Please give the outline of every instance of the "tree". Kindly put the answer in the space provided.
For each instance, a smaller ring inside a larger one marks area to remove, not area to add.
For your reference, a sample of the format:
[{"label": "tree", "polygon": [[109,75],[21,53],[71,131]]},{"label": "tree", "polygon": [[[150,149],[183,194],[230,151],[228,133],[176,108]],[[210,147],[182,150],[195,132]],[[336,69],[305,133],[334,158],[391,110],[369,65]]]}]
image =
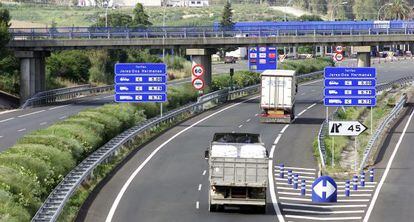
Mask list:
[{"label": "tree", "polygon": [[91,67],[91,63],[89,58],[83,51],[75,50],[65,51],[54,53],[47,59],[46,64],[49,71],[52,77],[59,77],[78,83],[83,83],[88,82],[89,78],[89,70]]},{"label": "tree", "polygon": [[299,19],[297,20],[302,21],[323,21],[323,19],[318,15],[303,15],[297,18]]},{"label": "tree", "polygon": [[228,0],[224,7],[222,14],[222,18],[220,23],[221,27],[228,29],[230,29],[234,26],[233,17],[232,7],[230,2]]},{"label": "tree", "polygon": [[141,3],[137,3],[134,9],[133,10],[133,15],[132,26],[145,26],[143,27],[151,26],[152,24],[149,20],[149,16],[145,13],[143,5]]},{"label": "tree", "polygon": [[[111,27],[124,27],[131,26],[132,22],[132,17],[129,15],[120,13],[118,12],[114,12],[116,13],[112,13],[108,14],[108,26]],[[96,24],[94,25],[97,27],[105,27],[105,17],[100,17]]]},{"label": "tree", "polygon": [[357,20],[371,20],[376,19],[378,11],[378,5],[376,0],[355,0],[355,2],[353,8],[353,12]]},{"label": "tree", "polygon": [[385,16],[387,19],[394,20],[403,20],[408,19],[409,16],[411,11],[410,8],[405,0],[393,0],[391,3],[384,8],[385,12]]},{"label": "tree", "polygon": [[310,10],[314,13],[322,14],[326,14],[327,10],[327,1],[325,0],[310,0],[309,7]]}]

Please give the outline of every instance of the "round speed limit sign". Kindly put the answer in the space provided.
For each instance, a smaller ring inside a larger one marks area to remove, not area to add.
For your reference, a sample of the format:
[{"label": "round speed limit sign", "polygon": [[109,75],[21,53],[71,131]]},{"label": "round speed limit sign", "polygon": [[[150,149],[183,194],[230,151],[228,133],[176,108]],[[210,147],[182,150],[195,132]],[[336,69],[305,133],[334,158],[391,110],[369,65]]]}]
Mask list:
[{"label": "round speed limit sign", "polygon": [[335,49],[336,53],[340,53],[343,52],[343,47],[341,46],[336,46]]},{"label": "round speed limit sign", "polygon": [[197,64],[193,66],[192,70],[192,74],[196,77],[201,77],[204,73],[204,67],[202,66],[203,65]]}]

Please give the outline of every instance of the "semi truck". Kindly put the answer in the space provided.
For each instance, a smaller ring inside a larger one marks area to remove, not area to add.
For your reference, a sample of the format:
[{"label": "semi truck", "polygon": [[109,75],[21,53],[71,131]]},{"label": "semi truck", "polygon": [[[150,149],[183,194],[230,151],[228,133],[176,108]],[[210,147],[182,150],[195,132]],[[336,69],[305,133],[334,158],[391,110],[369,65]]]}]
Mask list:
[{"label": "semi truck", "polygon": [[294,112],[295,108],[295,97],[297,92],[296,71],[292,70],[266,70],[261,73],[261,96],[260,107],[262,111],[260,117],[260,121],[264,123],[289,123],[293,120],[295,116]]},{"label": "semi truck", "polygon": [[205,153],[205,157],[208,161],[209,169],[209,211],[217,211],[225,209],[227,207],[238,207],[243,208],[247,207],[256,210],[264,214],[266,210],[266,196],[268,176],[268,153],[264,145],[261,141],[259,134],[241,133],[215,133],[209,149]]}]

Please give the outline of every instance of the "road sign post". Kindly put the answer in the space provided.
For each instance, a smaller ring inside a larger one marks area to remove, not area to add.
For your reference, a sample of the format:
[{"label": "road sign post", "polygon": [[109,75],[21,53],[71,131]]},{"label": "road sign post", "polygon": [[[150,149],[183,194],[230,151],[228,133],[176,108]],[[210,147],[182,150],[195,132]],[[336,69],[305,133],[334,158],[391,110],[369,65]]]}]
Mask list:
[{"label": "road sign post", "polygon": [[314,181],[312,185],[312,202],[322,203],[337,202],[337,185],[333,178],[332,178],[328,176],[321,176]]}]

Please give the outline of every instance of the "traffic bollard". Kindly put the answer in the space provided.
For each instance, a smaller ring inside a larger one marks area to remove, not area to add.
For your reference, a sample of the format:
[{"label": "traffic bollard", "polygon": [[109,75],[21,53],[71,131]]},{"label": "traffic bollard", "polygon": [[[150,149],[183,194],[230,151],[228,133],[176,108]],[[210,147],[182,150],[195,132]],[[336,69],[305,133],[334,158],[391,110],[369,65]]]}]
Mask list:
[{"label": "traffic bollard", "polygon": [[298,189],[298,179],[299,175],[298,174],[294,174],[293,188],[296,189]]},{"label": "traffic bollard", "polygon": [[280,164],[280,176],[279,174],[280,178],[284,178],[284,164]]},{"label": "traffic bollard", "polygon": [[287,180],[288,184],[292,184],[292,170],[288,170],[288,179]]},{"label": "traffic bollard", "polygon": [[372,169],[374,168],[370,169],[370,182],[374,182],[374,169]]},{"label": "traffic bollard", "polygon": [[301,195],[304,196],[306,195],[306,181],[303,179],[301,182]]},{"label": "traffic bollard", "polygon": [[361,172],[360,179],[360,185],[361,187],[365,187],[365,172]]},{"label": "traffic bollard", "polygon": [[354,175],[353,180],[353,190],[358,190],[358,176],[356,175]]},{"label": "traffic bollard", "polygon": [[348,179],[345,183],[345,196],[348,197],[350,196],[350,182]]}]

